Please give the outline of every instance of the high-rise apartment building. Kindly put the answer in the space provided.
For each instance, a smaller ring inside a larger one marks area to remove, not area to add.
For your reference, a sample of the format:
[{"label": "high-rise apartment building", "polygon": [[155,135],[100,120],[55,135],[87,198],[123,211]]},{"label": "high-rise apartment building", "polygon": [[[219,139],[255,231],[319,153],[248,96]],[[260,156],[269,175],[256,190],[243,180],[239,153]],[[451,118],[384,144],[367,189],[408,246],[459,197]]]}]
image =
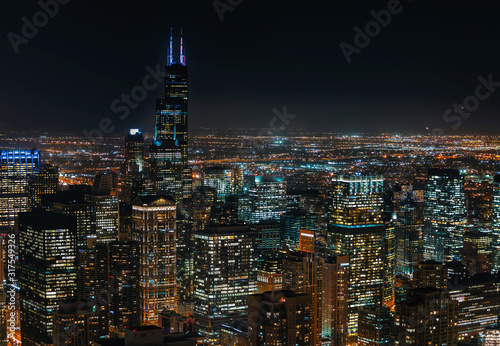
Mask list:
[{"label": "high-rise apartment building", "polygon": [[140,282],[139,286],[140,296],[140,325],[159,325],[159,315],[163,309],[176,310],[177,306],[176,253],[176,206],[174,201],[167,197],[155,196],[146,197],[137,197],[132,204],[133,219],[132,240],[139,242],[139,276]]}]

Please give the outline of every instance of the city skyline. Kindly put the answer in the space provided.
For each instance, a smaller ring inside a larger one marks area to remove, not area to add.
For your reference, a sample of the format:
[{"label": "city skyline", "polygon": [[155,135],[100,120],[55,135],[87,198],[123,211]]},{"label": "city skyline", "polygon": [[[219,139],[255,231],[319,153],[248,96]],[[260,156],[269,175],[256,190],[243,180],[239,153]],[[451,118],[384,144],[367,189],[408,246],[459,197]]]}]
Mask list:
[{"label": "city skyline", "polygon": [[[500,134],[493,135],[498,89],[494,29],[499,27],[486,5],[436,4],[432,8],[410,0],[337,4],[335,10],[318,4],[248,3],[241,0],[211,0],[198,6],[177,2],[136,4],[108,2],[98,8],[68,0],[37,0],[33,16],[20,15],[21,29],[7,32],[11,67],[1,82],[0,112],[13,111],[0,122],[0,346],[126,346],[288,346],[384,346],[415,345],[482,346],[500,345]],[[29,6],[12,5],[7,27]]]}]

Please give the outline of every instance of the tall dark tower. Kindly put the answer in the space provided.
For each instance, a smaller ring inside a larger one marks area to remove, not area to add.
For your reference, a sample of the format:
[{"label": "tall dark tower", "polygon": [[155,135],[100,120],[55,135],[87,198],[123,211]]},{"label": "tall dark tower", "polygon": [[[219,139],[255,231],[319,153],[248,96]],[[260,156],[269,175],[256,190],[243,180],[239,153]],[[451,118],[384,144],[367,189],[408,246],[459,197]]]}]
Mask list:
[{"label": "tall dark tower", "polygon": [[173,40],[171,32],[169,51],[165,71],[165,98],[157,100],[156,113],[155,140],[150,149],[151,169],[151,176],[155,194],[172,196],[176,201],[177,205],[182,206],[182,200],[191,196],[191,172],[188,166],[187,154],[188,146],[188,70],[184,53],[183,40],[181,31],[179,60],[174,59]]}]

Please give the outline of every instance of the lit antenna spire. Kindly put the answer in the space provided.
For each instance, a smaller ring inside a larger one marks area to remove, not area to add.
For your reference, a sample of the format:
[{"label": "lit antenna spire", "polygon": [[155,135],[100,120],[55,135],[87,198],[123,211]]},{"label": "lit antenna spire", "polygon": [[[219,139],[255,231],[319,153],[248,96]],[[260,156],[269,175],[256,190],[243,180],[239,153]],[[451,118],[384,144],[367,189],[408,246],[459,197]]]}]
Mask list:
[{"label": "lit antenna spire", "polygon": [[173,30],[171,27],[170,40],[170,46],[169,51],[167,64],[170,66],[173,65],[173,36],[172,32]]},{"label": "lit antenna spire", "polygon": [[181,27],[181,31],[180,46],[180,63],[183,65],[185,65],[185,58],[183,46],[183,38],[182,33],[182,29]]}]

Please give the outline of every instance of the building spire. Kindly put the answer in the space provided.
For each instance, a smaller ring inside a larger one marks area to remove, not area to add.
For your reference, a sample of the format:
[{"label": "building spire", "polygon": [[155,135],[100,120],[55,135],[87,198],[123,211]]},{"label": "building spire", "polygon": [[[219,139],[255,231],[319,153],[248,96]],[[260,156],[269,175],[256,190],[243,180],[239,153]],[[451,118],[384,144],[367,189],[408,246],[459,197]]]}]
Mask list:
[{"label": "building spire", "polygon": [[167,64],[169,66],[173,65],[173,30],[171,27],[170,38],[170,48],[169,48]]},{"label": "building spire", "polygon": [[184,52],[183,43],[183,32],[181,27],[180,47],[180,63],[184,66],[186,65]]}]

